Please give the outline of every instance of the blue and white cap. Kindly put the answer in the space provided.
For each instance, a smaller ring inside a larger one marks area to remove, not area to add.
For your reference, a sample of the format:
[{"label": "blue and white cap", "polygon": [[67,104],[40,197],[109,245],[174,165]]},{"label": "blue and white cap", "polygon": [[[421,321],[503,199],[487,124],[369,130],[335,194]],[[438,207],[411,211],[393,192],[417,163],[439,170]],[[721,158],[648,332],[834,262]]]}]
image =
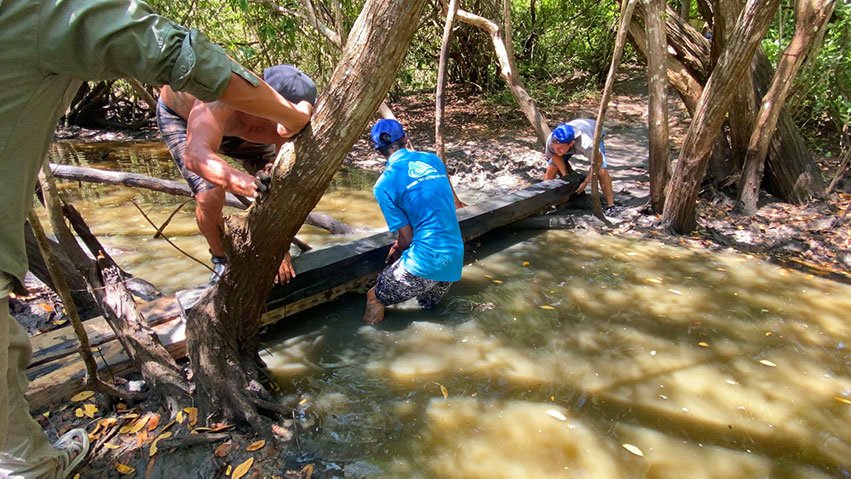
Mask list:
[{"label": "blue and white cap", "polygon": [[381,119],[372,127],[370,135],[375,149],[381,149],[403,138],[406,134],[402,126],[398,121],[391,119]]},{"label": "blue and white cap", "polygon": [[573,127],[567,124],[560,124],[553,130],[552,134],[552,138],[555,142],[562,143],[569,143],[575,140],[575,131]]}]

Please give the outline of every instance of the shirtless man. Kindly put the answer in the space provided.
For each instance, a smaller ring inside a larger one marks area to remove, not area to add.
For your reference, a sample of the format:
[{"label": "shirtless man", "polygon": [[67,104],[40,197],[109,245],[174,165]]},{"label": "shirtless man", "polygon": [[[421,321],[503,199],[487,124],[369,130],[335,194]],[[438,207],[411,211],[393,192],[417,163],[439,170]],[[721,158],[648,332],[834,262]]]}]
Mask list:
[{"label": "shirtless man", "polygon": [[[165,85],[162,89],[157,109],[157,121],[162,136],[176,164],[192,190],[196,202],[195,217],[201,233],[208,242],[214,268],[210,283],[217,282],[228,262],[221,239],[224,227],[223,214],[226,191],[253,199],[266,188],[264,167],[274,161],[281,146],[301,129],[278,124],[262,118],[241,112],[220,102],[202,102],[188,92],[178,92]],[[311,79],[292,65],[278,65],[264,70],[264,81],[281,96],[280,101],[296,115],[304,114],[308,119],[316,99],[316,87]],[[288,253],[279,268],[278,281],[287,282],[295,275]],[[223,153],[241,162],[246,171],[234,168],[218,155]]]}]

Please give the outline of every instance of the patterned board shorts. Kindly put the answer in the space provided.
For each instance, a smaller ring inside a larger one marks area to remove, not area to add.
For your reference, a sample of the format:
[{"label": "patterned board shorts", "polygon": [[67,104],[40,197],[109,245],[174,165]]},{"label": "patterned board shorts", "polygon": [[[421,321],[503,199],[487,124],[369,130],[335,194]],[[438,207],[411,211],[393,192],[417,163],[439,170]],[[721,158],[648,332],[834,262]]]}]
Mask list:
[{"label": "patterned board shorts", "polygon": [[[188,183],[194,195],[217,187],[185,167],[184,157],[187,139],[187,124],[185,120],[159,100],[157,104],[157,123],[163,140],[167,146],[176,165]],[[223,137],[219,152],[239,161],[250,174],[254,174],[266,164],[275,160],[275,145],[269,145],[250,142],[237,137]]]},{"label": "patterned board shorts", "polygon": [[423,309],[434,309],[448,291],[452,283],[430,280],[411,274],[402,267],[401,260],[397,261],[383,270],[378,277],[375,289],[376,297],[383,305],[388,306],[402,302],[415,297]]}]

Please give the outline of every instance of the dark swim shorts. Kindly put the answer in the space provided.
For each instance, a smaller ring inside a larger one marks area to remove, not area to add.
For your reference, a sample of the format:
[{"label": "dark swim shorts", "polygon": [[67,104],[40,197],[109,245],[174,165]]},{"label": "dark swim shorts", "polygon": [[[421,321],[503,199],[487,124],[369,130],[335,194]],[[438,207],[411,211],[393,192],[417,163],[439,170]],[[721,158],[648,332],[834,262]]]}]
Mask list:
[{"label": "dark swim shorts", "polygon": [[[174,161],[181,173],[188,183],[194,195],[217,187],[185,167],[184,158],[187,139],[187,124],[185,120],[159,100],[157,106],[157,123],[163,140],[167,146]],[[269,145],[250,142],[237,137],[223,137],[219,152],[241,162],[242,166],[252,175],[267,164],[275,160],[276,153],[274,144]]]},{"label": "dark swim shorts", "polygon": [[453,283],[430,280],[411,274],[402,267],[401,260],[397,261],[383,270],[378,277],[375,289],[377,299],[385,306],[396,304],[407,300],[416,297],[419,304],[423,309],[434,309],[450,288]]}]

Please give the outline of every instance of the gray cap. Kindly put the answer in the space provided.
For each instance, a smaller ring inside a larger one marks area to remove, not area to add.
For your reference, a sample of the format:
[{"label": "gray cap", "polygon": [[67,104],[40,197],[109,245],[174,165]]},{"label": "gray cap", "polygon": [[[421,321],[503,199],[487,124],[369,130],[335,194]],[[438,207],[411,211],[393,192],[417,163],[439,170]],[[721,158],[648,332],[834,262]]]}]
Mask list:
[{"label": "gray cap", "polygon": [[282,96],[289,101],[295,103],[306,101],[311,104],[315,104],[317,96],[317,89],[312,79],[293,65],[286,64],[275,66],[265,69],[263,75],[264,81],[268,84]]}]

